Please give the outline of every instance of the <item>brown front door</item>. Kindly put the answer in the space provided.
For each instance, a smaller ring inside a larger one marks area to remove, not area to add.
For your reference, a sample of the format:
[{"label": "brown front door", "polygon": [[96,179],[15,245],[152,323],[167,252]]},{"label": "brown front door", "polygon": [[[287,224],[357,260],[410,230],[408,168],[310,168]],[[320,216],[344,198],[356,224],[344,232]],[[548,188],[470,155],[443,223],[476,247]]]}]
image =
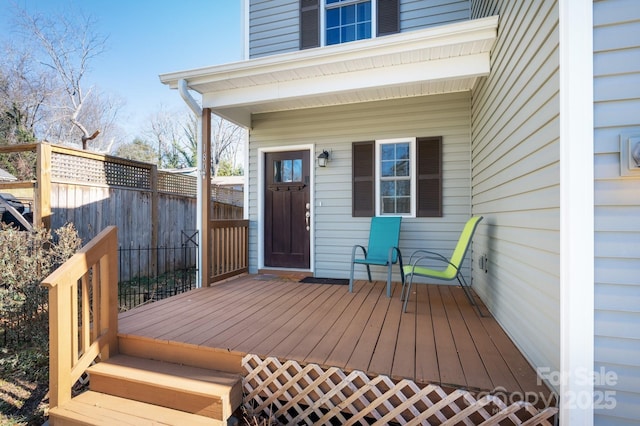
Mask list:
[{"label": "brown front door", "polygon": [[278,267],[308,269],[310,265],[310,224],[309,151],[291,151],[289,152],[267,153],[265,157],[265,184],[264,261],[265,267]]}]

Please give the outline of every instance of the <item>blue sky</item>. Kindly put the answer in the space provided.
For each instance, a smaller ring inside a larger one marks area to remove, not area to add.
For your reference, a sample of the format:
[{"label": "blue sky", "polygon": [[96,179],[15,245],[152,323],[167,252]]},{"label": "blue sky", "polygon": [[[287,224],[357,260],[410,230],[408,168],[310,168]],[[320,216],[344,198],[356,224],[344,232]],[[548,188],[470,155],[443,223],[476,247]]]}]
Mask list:
[{"label": "blue sky", "polygon": [[0,0],[0,40],[11,33],[10,11],[14,2],[31,13],[74,13],[80,10],[97,20],[96,33],[108,36],[107,51],[96,58],[85,83],[98,86],[103,92],[111,93],[124,99],[126,103],[120,114],[125,129],[131,133],[161,106],[170,111],[184,108],[184,103],[177,92],[160,83],[158,74],[237,61],[242,60],[241,0],[6,0]]}]

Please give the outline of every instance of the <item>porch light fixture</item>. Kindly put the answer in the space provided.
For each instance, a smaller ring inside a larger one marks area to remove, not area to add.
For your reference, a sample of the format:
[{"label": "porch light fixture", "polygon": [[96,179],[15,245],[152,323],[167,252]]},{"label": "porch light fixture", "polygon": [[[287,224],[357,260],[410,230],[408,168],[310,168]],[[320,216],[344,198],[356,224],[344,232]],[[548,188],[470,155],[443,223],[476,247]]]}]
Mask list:
[{"label": "porch light fixture", "polygon": [[320,154],[319,154],[317,158],[319,167],[326,167],[329,159],[329,152],[325,150],[322,150],[324,151]]}]

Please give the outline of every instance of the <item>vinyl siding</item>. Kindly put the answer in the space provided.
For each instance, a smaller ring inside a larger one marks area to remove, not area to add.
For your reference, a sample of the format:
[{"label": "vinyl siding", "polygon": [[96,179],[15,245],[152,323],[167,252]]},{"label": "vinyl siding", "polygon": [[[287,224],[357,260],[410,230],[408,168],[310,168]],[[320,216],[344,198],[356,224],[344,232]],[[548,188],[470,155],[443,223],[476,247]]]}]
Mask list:
[{"label": "vinyl siding", "polygon": [[[299,50],[299,0],[250,0],[249,25],[249,52],[250,58],[254,58]],[[421,29],[433,26],[468,20],[470,15],[470,0],[400,0],[400,28],[401,32]]]},{"label": "vinyl siding", "polygon": [[438,25],[442,25],[467,20],[470,18],[470,0],[432,0],[428,1],[422,0],[405,0],[400,2],[400,26],[401,32],[416,30]]},{"label": "vinyl siding", "polygon": [[640,134],[640,8],[636,0],[594,1],[594,57],[595,223],[595,369],[617,373],[617,384],[596,383],[596,392],[615,392],[616,407],[612,410],[598,408],[595,413],[595,425],[627,425],[640,423],[640,281],[638,274],[640,267],[640,178],[620,178],[620,134]]},{"label": "vinyl siding", "polygon": [[486,216],[479,226],[473,247],[475,257],[485,255],[488,260],[487,272],[481,271],[474,273],[474,287],[498,321],[533,365],[559,371],[560,364],[559,267],[559,138],[558,5],[554,0],[527,2],[502,0],[472,0],[472,19],[496,14],[500,16],[498,37],[491,56],[491,74],[474,89],[472,108],[472,196],[473,214]]},{"label": "vinyl siding", "polygon": [[[451,254],[464,224],[470,215],[470,93],[464,92],[452,94],[322,108],[254,115],[250,141],[250,170],[257,170],[258,148],[281,147],[285,150],[287,145],[315,144],[314,158],[324,149],[332,151],[328,168],[315,168],[315,201],[312,213],[315,229],[315,264],[313,268],[316,275],[347,279],[349,275],[351,251],[354,244],[367,244],[370,218],[353,218],[351,210],[351,143],[357,141],[417,136],[443,136],[443,218],[403,218],[400,247],[404,257],[417,248],[437,250],[446,254]],[[258,222],[258,183],[253,174],[249,184],[249,217],[252,223]],[[258,263],[258,235],[253,231],[250,237],[250,270],[255,273]],[[386,279],[385,269],[372,267],[374,279]],[[356,269],[356,278],[365,279],[366,274],[364,267]],[[469,278],[471,261],[467,260],[464,272]],[[395,267],[395,281],[401,279]]]},{"label": "vinyl siding", "polygon": [[295,51],[299,50],[299,0],[250,0],[249,25],[249,52],[250,58],[255,58],[280,53]]}]

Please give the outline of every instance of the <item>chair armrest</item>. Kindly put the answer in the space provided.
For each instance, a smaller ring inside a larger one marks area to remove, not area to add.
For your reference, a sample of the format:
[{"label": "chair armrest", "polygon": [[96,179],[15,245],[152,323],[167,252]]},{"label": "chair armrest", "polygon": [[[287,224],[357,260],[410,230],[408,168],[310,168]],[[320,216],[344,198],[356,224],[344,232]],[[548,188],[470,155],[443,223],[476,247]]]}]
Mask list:
[{"label": "chair armrest", "polygon": [[398,256],[398,260],[400,261],[400,265],[402,265],[402,257],[401,252],[399,248],[394,246],[389,249],[388,260],[388,264],[393,264],[393,256],[394,252],[396,252]]},{"label": "chair armrest", "polygon": [[352,249],[352,255],[351,259],[353,263],[354,259],[355,261],[356,251],[359,247],[362,250],[364,258],[366,259],[367,253],[365,247],[361,245],[354,245]]},{"label": "chair armrest", "polygon": [[443,261],[448,263],[449,261],[447,258],[440,254],[439,253],[426,250],[417,250],[412,253],[409,260],[409,264],[413,265],[414,261],[414,258],[419,254],[423,254],[425,255],[419,256],[419,259],[424,259],[429,258],[431,259]]},{"label": "chair armrest", "polygon": [[[421,261],[428,260],[433,260],[443,262],[448,265],[453,266],[456,271],[460,269],[457,266],[450,262],[449,259],[438,253],[428,251],[424,250],[420,250],[413,253],[411,257],[410,262],[411,267],[417,266]],[[416,253],[424,253],[425,255],[413,258]]]}]

